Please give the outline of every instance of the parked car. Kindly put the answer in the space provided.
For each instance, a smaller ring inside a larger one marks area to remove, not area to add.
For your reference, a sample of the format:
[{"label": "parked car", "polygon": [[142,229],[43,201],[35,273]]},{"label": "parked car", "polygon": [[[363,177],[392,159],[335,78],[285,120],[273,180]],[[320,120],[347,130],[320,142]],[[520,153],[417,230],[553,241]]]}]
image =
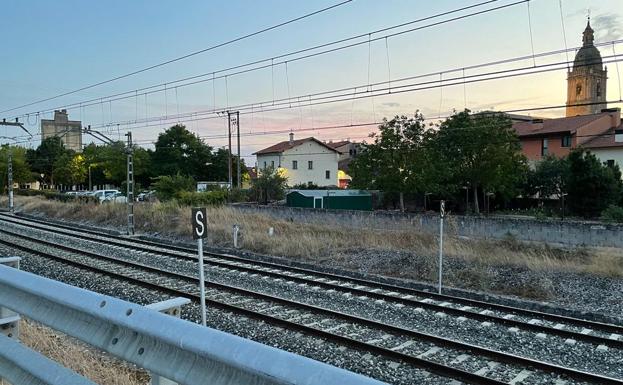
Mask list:
[{"label": "parked car", "polygon": [[122,193],[118,190],[95,190],[91,195],[99,199],[100,203],[104,201],[109,197],[116,194],[120,194]]},{"label": "parked car", "polygon": [[106,196],[102,203],[127,203],[127,197],[123,194],[120,192],[118,192],[113,194]]}]

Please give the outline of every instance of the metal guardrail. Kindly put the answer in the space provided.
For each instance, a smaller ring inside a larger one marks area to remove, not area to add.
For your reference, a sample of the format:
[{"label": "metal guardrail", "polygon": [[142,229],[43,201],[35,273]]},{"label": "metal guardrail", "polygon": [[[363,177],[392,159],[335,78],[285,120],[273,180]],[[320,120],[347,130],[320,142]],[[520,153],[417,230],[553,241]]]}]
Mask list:
[{"label": "metal guardrail", "polygon": [[[208,383],[213,385],[246,384],[260,385],[287,384],[316,385],[381,385],[379,381],[249,340],[169,316],[136,304],[85,290],[5,266],[0,266],[0,304],[27,317],[80,340],[158,375],[181,384],[195,385]],[[5,367],[0,367],[0,377],[8,377]]]},{"label": "metal guardrail", "polygon": [[34,385],[98,385],[40,354],[31,350],[15,340],[0,334],[0,377],[6,379],[12,384],[19,385],[23,384]]}]

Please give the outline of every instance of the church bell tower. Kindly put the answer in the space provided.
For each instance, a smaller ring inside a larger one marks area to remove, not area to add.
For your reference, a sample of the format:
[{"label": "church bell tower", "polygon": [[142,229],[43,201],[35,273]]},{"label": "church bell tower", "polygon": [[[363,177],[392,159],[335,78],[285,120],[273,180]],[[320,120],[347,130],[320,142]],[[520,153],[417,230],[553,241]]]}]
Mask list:
[{"label": "church bell tower", "polygon": [[566,113],[566,117],[581,115],[593,114],[599,112],[606,107],[606,91],[607,69],[603,67],[602,59],[599,51],[594,45],[594,30],[590,27],[590,18],[583,33],[583,46],[577,53],[573,65],[573,69],[568,72],[567,82],[568,88],[567,94]]}]

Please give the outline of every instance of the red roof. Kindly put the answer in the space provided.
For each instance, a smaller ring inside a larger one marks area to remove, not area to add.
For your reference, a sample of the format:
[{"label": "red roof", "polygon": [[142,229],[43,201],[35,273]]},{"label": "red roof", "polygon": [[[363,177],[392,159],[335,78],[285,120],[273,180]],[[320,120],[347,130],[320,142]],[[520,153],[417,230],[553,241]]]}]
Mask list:
[{"label": "red roof", "polygon": [[588,115],[542,120],[535,120],[531,122],[517,122],[512,125],[519,137],[535,136],[554,133],[575,133],[578,129],[587,124],[604,116],[604,112],[599,114]]},{"label": "red roof", "polygon": [[347,140],[343,140],[345,141],[331,142],[325,143],[329,146],[335,149],[341,147],[350,143],[351,142]]},{"label": "red roof", "polygon": [[604,133],[600,135],[594,137],[585,142],[581,147],[590,148],[602,148],[623,147],[623,142],[615,142],[615,130],[619,131],[623,130],[623,124],[615,129],[610,129]]},{"label": "red roof", "polygon": [[333,151],[341,153],[327,144],[313,137],[309,137],[307,138],[291,141],[283,141],[254,153],[254,155],[258,155],[274,153],[281,153],[287,150],[298,146],[309,141],[313,141]]}]

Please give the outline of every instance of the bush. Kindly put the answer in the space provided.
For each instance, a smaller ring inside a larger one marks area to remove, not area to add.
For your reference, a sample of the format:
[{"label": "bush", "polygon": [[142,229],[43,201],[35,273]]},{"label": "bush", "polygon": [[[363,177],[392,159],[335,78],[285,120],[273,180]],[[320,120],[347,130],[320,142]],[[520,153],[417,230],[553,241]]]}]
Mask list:
[{"label": "bush", "polygon": [[623,207],[618,206],[614,205],[610,205],[609,207],[602,211],[601,215],[601,219],[605,221],[623,223]]},{"label": "bush", "polygon": [[228,198],[229,202],[247,202],[249,199],[249,190],[245,190],[237,188],[234,188],[228,192]]},{"label": "bush", "polygon": [[21,189],[17,189],[13,191],[16,195],[29,196],[42,196],[49,200],[54,200],[64,202],[70,202],[93,203],[99,203],[98,198],[91,196],[81,196],[69,195],[55,191],[51,190],[43,190]]},{"label": "bush", "polygon": [[196,189],[195,180],[191,177],[178,174],[171,176],[160,176],[156,178],[156,181],[151,185],[156,191],[156,195],[160,200],[164,201],[176,198],[183,192],[191,192]]},{"label": "bush", "polygon": [[180,205],[193,206],[216,205],[220,205],[224,204],[227,200],[227,190],[215,190],[213,191],[199,192],[185,191],[181,191],[176,194],[175,198]]}]

